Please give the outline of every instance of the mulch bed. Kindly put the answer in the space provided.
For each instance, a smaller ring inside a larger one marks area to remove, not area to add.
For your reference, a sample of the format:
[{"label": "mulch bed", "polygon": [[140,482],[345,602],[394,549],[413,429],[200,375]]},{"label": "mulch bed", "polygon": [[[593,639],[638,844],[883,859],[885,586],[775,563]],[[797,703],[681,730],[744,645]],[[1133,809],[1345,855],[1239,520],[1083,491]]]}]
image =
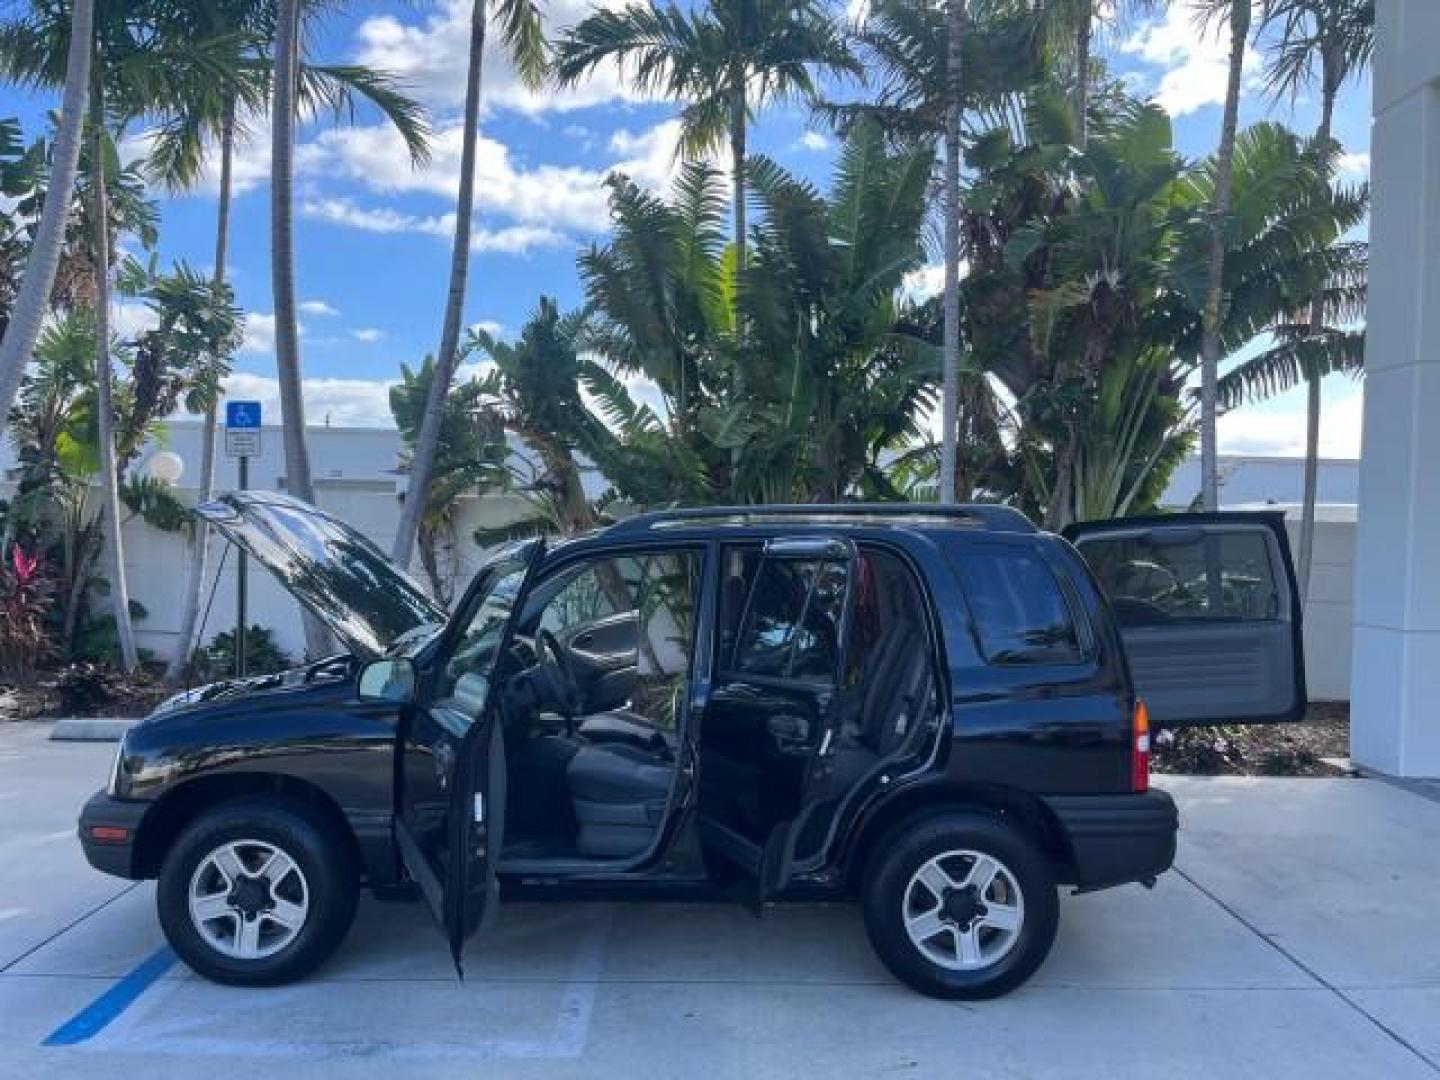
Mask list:
[{"label": "mulch bed", "polygon": [[32,684],[22,687],[0,685],[0,722],[50,719],[73,716],[96,717],[142,717],[175,691],[161,682],[158,671],[143,670],[130,678],[104,665],[79,663],[40,673]]},{"label": "mulch bed", "polygon": [[1295,724],[1243,725],[1180,729],[1157,732],[1152,742],[1152,770],[1156,773],[1214,775],[1333,777],[1351,774],[1321,759],[1328,758],[1349,759],[1349,703],[1320,702],[1311,704],[1303,721]]}]

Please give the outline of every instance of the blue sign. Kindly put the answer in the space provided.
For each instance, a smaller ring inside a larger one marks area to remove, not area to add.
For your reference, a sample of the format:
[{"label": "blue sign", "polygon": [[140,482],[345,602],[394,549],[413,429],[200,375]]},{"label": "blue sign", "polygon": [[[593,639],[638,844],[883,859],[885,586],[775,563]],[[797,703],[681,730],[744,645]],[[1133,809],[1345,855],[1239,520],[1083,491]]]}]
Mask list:
[{"label": "blue sign", "polygon": [[227,401],[226,406],[226,426],[231,429],[254,430],[261,428],[262,410],[260,401]]}]

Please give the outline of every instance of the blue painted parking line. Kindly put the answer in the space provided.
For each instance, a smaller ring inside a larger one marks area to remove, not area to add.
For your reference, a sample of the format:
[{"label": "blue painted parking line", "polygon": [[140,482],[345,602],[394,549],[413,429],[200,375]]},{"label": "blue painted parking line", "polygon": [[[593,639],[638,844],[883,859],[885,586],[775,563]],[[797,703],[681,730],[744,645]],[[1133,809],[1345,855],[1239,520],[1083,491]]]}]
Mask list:
[{"label": "blue painted parking line", "polygon": [[85,1042],[101,1031],[118,1017],[173,966],[177,959],[176,954],[167,946],[160,949],[116,982],[87,1006],[53,1032],[42,1042],[42,1046],[70,1046]]}]

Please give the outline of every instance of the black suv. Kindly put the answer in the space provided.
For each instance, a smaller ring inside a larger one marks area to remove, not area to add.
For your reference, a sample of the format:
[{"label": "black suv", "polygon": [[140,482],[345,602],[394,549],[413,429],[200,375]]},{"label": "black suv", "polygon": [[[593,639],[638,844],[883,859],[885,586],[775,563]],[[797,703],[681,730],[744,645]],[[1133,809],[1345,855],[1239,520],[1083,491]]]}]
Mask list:
[{"label": "black suv", "polygon": [[1305,705],[1298,598],[1279,514],[1192,515],[1088,524],[1061,540],[1004,506],[833,506],[714,508],[645,514],[575,541],[514,543],[492,556],[449,616],[357,532],[327,514],[278,494],[231,494],[198,512],[270,569],[345,645],[347,653],[280,675],[216,684],[175,697],[130,731],[118,751],[109,785],[84,807],[79,835],[92,865],[125,878],[158,878],[158,914],[173,948],[198,972],[225,983],[274,984],[304,976],[337,947],[351,923],[362,882],[381,895],[419,891],[434,912],[456,962],[504,883],[575,894],[720,885],[759,906],[782,892],[858,894],[873,947],[899,979],[936,997],[990,997],[1021,984],[1045,958],[1057,928],[1057,884],[1088,890],[1154,878],[1172,864],[1178,818],[1170,797],[1148,788],[1149,724],[1297,719]]}]

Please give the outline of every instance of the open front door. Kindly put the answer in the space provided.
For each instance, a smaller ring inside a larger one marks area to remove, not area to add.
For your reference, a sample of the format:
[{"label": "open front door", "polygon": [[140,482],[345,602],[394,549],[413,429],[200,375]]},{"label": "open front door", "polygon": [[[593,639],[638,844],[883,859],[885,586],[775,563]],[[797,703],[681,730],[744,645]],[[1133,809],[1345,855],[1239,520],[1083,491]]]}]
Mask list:
[{"label": "open front door", "polygon": [[1065,534],[1092,568],[1115,613],[1137,693],[1144,699],[1155,723],[1163,726],[1290,721],[1302,719],[1306,706],[1301,607],[1282,513],[1264,511],[1173,515],[1081,523],[1066,528]]},{"label": "open front door", "polygon": [[722,548],[720,631],[713,685],[703,712],[699,741],[699,825],[707,851],[738,867],[755,881],[757,903],[778,891],[790,881],[796,837],[806,820],[816,766],[833,751],[839,715],[839,689],[856,557],[854,543],[834,536],[775,539],[763,546],[738,545]]},{"label": "open front door", "polygon": [[490,692],[509,647],[514,614],[520,609],[531,571],[543,551],[537,540],[503,550],[481,571],[444,634],[429,665],[417,701],[407,711],[400,734],[396,837],[401,856],[444,932],[458,971],[465,941],[478,929],[496,891],[494,868],[503,844],[506,776],[502,728]]}]

